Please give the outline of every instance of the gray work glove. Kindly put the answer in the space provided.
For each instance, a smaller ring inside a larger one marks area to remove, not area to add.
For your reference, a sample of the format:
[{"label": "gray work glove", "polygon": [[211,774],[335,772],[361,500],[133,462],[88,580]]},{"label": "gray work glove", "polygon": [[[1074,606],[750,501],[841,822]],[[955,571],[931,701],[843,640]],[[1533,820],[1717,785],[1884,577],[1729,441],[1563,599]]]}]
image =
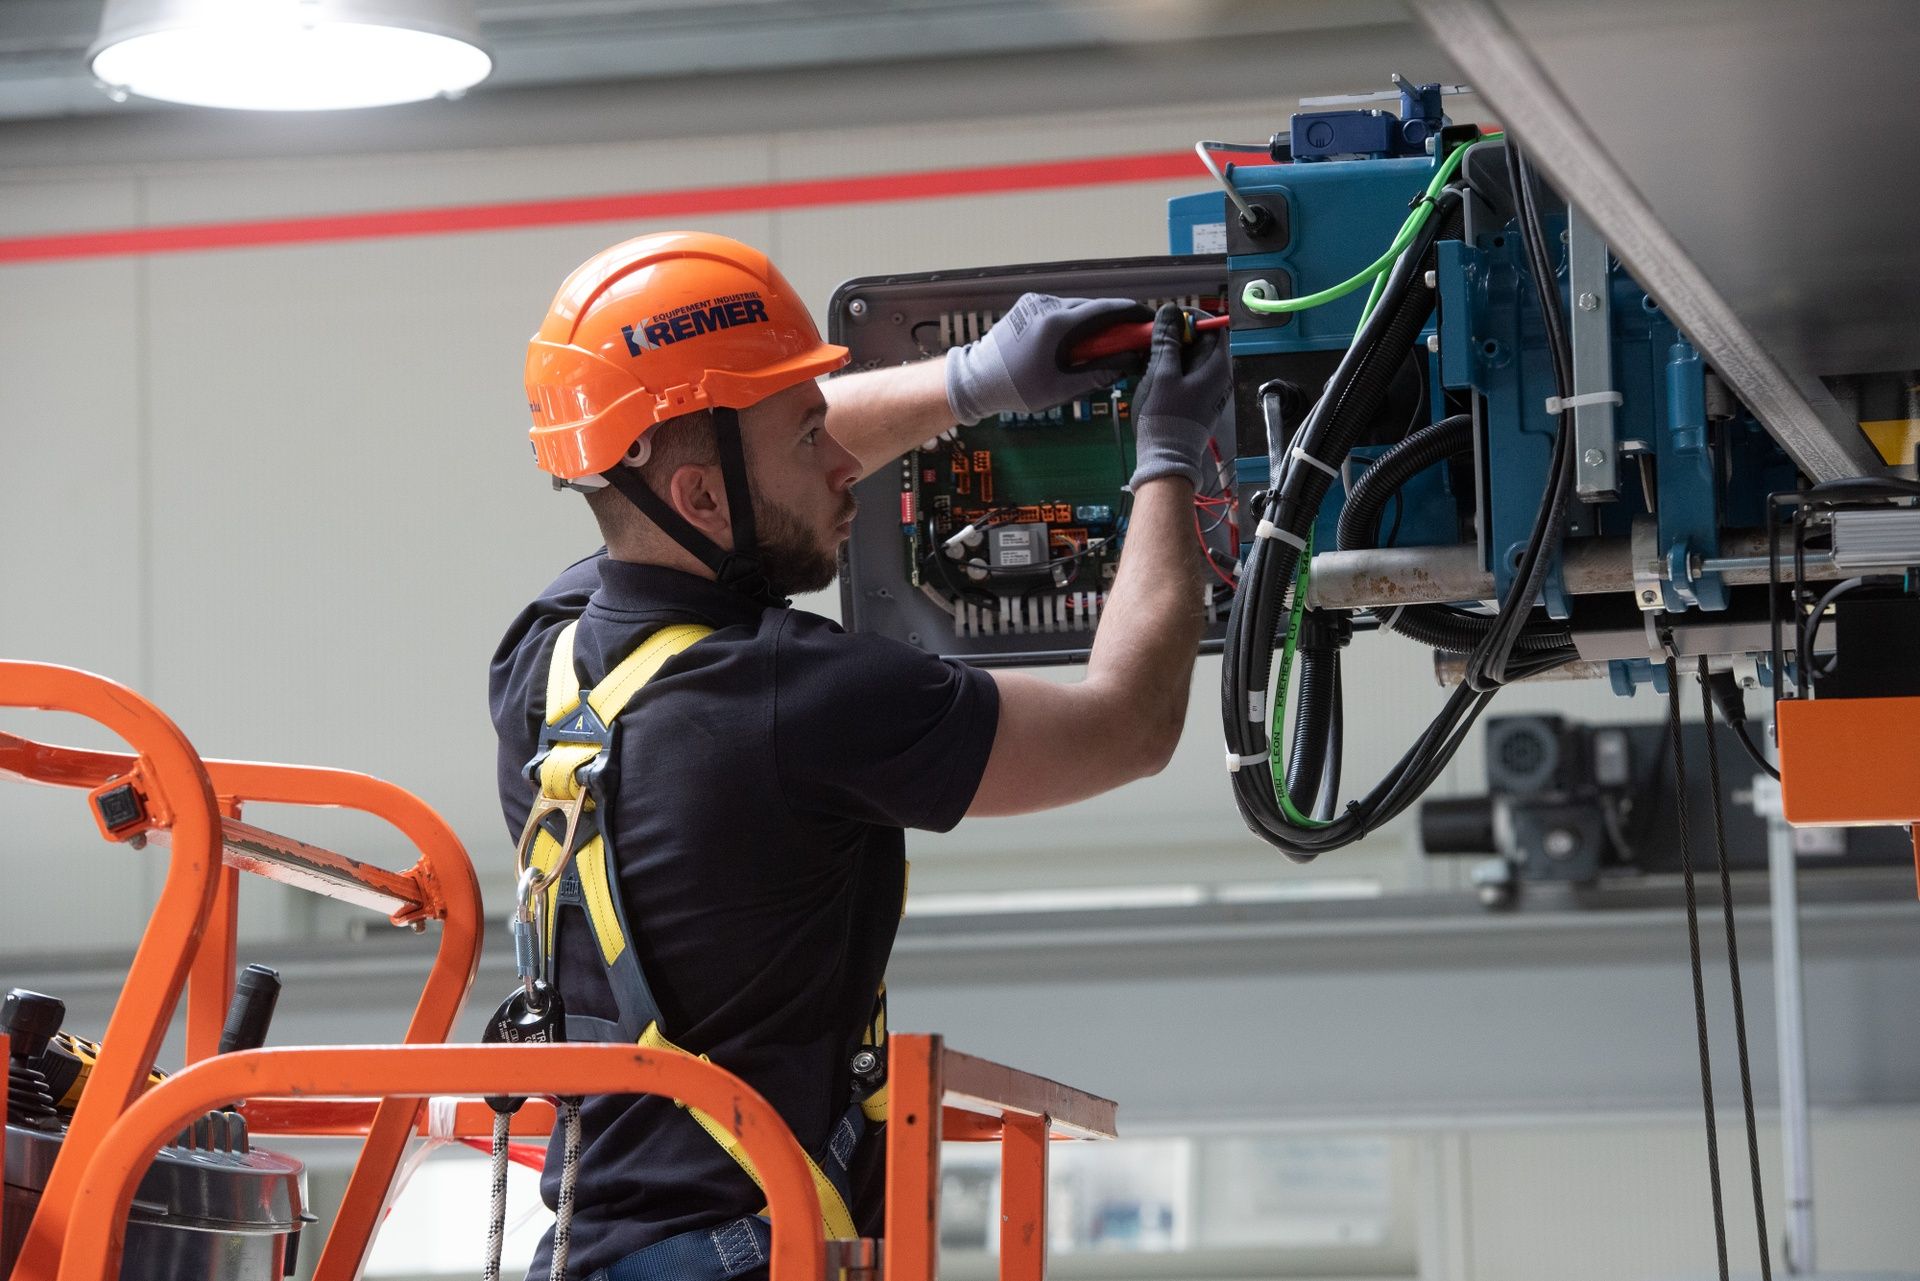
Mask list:
[{"label": "gray work glove", "polygon": [[1166,303],[1156,313],[1148,365],[1135,387],[1131,404],[1136,446],[1136,467],[1127,489],[1134,490],[1148,481],[1171,475],[1184,477],[1199,488],[1208,457],[1208,443],[1215,435],[1232,394],[1227,335],[1224,330],[1194,332],[1188,341],[1189,323],[1180,306]]},{"label": "gray work glove", "polygon": [[1122,321],[1148,319],[1146,308],[1128,299],[1069,299],[1030,293],[1022,295],[980,340],[947,352],[945,374],[948,403],[956,422],[966,427],[1001,413],[1036,414],[1103,387],[1139,365],[1136,359],[1111,358],[1104,364],[1068,367],[1068,353],[1080,340]]}]

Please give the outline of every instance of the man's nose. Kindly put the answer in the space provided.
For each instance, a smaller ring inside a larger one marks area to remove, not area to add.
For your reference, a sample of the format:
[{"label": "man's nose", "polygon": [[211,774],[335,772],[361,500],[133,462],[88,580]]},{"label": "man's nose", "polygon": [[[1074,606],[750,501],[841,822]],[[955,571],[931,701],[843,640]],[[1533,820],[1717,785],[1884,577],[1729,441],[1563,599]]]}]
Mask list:
[{"label": "man's nose", "polygon": [[828,478],[831,488],[840,491],[848,490],[860,477],[861,467],[860,460],[829,433],[823,433],[831,442],[832,453],[829,459]]}]

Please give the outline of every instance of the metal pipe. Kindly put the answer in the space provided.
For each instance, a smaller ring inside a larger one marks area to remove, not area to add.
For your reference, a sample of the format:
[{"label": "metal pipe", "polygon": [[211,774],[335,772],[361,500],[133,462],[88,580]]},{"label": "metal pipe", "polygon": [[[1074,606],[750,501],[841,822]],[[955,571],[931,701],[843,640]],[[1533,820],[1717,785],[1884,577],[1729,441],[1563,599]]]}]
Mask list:
[{"label": "metal pipe", "polygon": [[[1313,557],[1308,602],[1311,607],[1350,609],[1494,599],[1493,575],[1482,565],[1477,547],[1469,543],[1445,546],[1373,549],[1319,553]],[[1629,538],[1592,538],[1569,542],[1562,553],[1562,576],[1569,594],[1584,595],[1634,591],[1636,582]],[[1721,573],[1730,585],[1764,584],[1768,579],[1768,550],[1765,530],[1724,531],[1720,556],[1701,560],[1701,570]],[[1825,555],[1806,558],[1806,576],[1809,581],[1831,581],[1844,576]],[[1783,563],[1784,576],[1791,577],[1790,566]]]},{"label": "metal pipe", "polygon": [[[1551,681],[1606,680],[1610,677],[1609,663],[1604,661],[1575,660],[1536,675],[1521,678],[1527,682]],[[1437,650],[1434,653],[1434,670],[1436,681],[1442,687],[1456,686],[1465,678],[1466,656]]]},{"label": "metal pipe", "polygon": [[1801,954],[1798,927],[1796,863],[1792,829],[1780,816],[1770,817],[1768,847],[1777,1049],[1786,1215],[1785,1244],[1788,1273],[1807,1276],[1816,1270]]}]

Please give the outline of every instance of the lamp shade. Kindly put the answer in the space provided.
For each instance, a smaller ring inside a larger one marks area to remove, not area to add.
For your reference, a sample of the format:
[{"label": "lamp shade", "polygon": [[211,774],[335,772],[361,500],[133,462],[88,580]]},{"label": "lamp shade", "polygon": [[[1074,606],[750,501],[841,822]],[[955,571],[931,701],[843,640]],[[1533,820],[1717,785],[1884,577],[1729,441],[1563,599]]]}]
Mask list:
[{"label": "lamp shade", "polygon": [[389,105],[462,92],[488,75],[493,60],[478,44],[473,0],[106,0],[100,34],[87,54],[94,75],[109,91],[186,104],[250,110],[324,110]]}]

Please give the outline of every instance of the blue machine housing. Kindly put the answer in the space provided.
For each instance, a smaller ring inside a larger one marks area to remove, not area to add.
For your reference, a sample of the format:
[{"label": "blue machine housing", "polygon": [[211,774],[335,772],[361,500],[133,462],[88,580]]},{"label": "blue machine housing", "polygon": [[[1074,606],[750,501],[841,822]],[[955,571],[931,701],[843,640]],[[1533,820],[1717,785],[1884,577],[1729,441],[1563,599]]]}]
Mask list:
[{"label": "blue machine housing", "polygon": [[[1432,161],[1425,157],[1228,166],[1227,177],[1245,198],[1285,209],[1289,233],[1284,244],[1258,253],[1228,254],[1229,282],[1258,278],[1273,283],[1281,296],[1296,296],[1340,282],[1378,258],[1406,218],[1408,197],[1420,194],[1432,175]],[[1364,287],[1321,307],[1273,319],[1235,320],[1230,346],[1234,357],[1343,352],[1352,341],[1366,296]],[[1169,204],[1170,251],[1176,254],[1199,252],[1211,243],[1234,243],[1225,233],[1234,210],[1218,191],[1173,198]],[[1456,521],[1403,525],[1400,546],[1454,542]],[[1242,487],[1262,488],[1269,482],[1267,454],[1244,448],[1235,472]],[[1334,486],[1315,525],[1317,546],[1332,548],[1345,485]]]},{"label": "blue machine housing", "polygon": [[[1469,394],[1476,422],[1475,495],[1454,496],[1444,463],[1417,478],[1404,490],[1396,546],[1458,544],[1468,515],[1499,595],[1505,595],[1543,500],[1559,418],[1547,405],[1556,388],[1546,335],[1495,145],[1489,144],[1463,170],[1477,193],[1468,203],[1465,239],[1441,242],[1437,250],[1438,320],[1425,331],[1429,412],[1408,430],[1445,414],[1448,393]],[[1619,464],[1611,498],[1574,504],[1566,538],[1631,537],[1637,520],[1652,523],[1662,564],[1658,601],[1637,601],[1672,612],[1726,610],[1728,590],[1718,574],[1702,572],[1701,561],[1719,555],[1721,528],[1760,527],[1765,493],[1792,487],[1796,471],[1756,422],[1730,402],[1709,420],[1707,375],[1699,355],[1652,297],[1607,254],[1604,272],[1609,376],[1597,391],[1618,393],[1610,441],[1581,440],[1583,450],[1612,450]],[[1299,297],[1344,281],[1383,253],[1433,174],[1438,157],[1388,154],[1370,158],[1229,167],[1226,179],[1241,197],[1272,210],[1281,231],[1261,243],[1234,226],[1235,211],[1218,190],[1175,198],[1169,205],[1169,245],[1175,254],[1227,247],[1228,279],[1236,296],[1250,279],[1267,280],[1278,297]],[[1236,305],[1231,340],[1238,381],[1242,359],[1339,353],[1352,342],[1366,292],[1364,287],[1326,305],[1279,317],[1254,316]],[[1600,310],[1598,292],[1571,295],[1569,215],[1556,203],[1543,214],[1563,317]],[[1237,466],[1243,499],[1269,482],[1263,427],[1249,433],[1243,399]],[[1315,525],[1316,546],[1330,550],[1347,487],[1332,486]],[[1573,608],[1555,561],[1541,601],[1553,616],[1566,619]],[[1628,693],[1651,673],[1615,662],[1615,687]],[[1342,478],[1350,481],[1379,448],[1353,451]],[[1319,116],[1295,116],[1296,148],[1304,126]],[[1652,502],[1642,490],[1643,474],[1653,480]]]}]

